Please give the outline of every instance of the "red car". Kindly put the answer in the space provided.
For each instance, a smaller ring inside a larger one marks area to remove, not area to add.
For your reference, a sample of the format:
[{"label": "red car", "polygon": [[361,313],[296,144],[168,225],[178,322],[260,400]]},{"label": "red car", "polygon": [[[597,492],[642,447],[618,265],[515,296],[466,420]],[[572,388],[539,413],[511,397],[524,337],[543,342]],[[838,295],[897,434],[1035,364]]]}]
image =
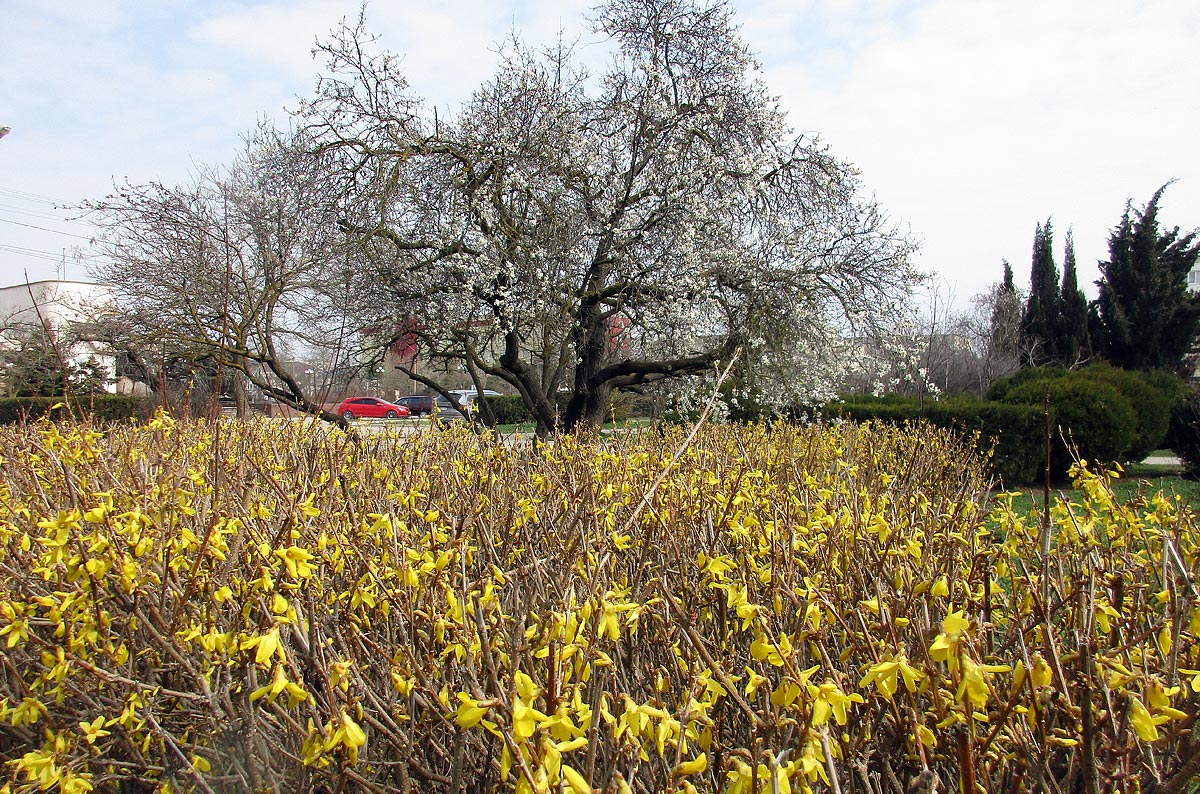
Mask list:
[{"label": "red car", "polygon": [[344,399],[339,405],[336,411],[347,421],[362,418],[382,418],[393,419],[410,416],[410,411],[407,407],[395,404],[376,397],[352,397]]}]

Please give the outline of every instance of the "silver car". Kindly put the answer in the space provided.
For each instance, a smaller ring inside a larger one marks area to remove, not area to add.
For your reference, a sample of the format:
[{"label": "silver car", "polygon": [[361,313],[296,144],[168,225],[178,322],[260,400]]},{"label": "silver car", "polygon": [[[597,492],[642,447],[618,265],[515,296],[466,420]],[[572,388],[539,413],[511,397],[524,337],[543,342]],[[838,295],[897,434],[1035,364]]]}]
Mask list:
[{"label": "silver car", "polygon": [[[435,397],[433,410],[431,417],[445,423],[474,420],[479,394],[476,389],[451,389],[449,393],[454,399],[454,403],[440,395]],[[484,389],[483,396],[499,396],[499,393],[489,389]]]}]

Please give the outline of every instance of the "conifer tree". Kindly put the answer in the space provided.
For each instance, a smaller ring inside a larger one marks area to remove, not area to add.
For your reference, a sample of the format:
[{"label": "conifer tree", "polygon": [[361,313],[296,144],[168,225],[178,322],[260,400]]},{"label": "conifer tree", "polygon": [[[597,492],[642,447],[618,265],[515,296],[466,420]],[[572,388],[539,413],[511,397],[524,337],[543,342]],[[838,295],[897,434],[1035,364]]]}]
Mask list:
[{"label": "conifer tree", "polygon": [[1003,260],[1003,278],[994,295],[990,320],[990,343],[989,350],[990,358],[999,371],[1010,372],[1018,368],[1022,360],[1020,332],[1022,309],[1019,295],[1015,286],[1012,267],[1008,261]]},{"label": "conifer tree", "polygon": [[1088,359],[1091,355],[1091,348],[1088,324],[1088,304],[1085,296],[1078,286],[1077,273],[1072,231],[1068,230],[1065,243],[1064,261],[1059,304],[1059,329],[1056,354],[1057,362],[1069,368]]},{"label": "conifer tree", "polygon": [[1139,212],[1127,204],[1124,215],[1109,239],[1109,260],[1100,262],[1099,296],[1093,307],[1098,339],[1094,340],[1103,356],[1116,367],[1141,370],[1164,368],[1184,373],[1200,319],[1200,296],[1187,291],[1186,276],[1200,257],[1200,230],[1182,234],[1178,227],[1160,233],[1157,218],[1159,201],[1169,183],[1156,191],[1147,205]]},{"label": "conifer tree", "polygon": [[1048,218],[1044,225],[1038,224],[1036,228],[1033,249],[1030,292],[1021,321],[1021,340],[1025,363],[1031,366],[1041,366],[1058,360],[1059,348],[1058,324],[1061,313],[1061,290],[1058,271],[1053,255],[1053,234],[1051,222]]}]

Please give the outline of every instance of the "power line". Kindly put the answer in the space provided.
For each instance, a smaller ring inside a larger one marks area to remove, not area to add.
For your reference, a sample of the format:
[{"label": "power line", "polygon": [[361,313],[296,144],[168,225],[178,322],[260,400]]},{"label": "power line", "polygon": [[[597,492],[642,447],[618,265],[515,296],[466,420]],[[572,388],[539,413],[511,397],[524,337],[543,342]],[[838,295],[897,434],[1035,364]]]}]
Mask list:
[{"label": "power line", "polygon": [[0,244],[0,250],[11,252],[19,256],[23,256],[28,258],[48,261],[52,261],[57,263],[61,261],[61,255],[50,254],[49,252],[34,251],[29,249],[22,249],[18,247]]},{"label": "power line", "polygon": [[[0,250],[4,250],[24,256],[58,262],[62,260],[64,254],[45,251],[0,243]],[[96,261],[102,261],[106,257],[99,256],[80,254],[72,254],[71,260]]]},{"label": "power line", "polygon": [[6,195],[15,198],[42,203],[57,204],[63,203],[51,197],[40,194],[9,188],[0,187],[0,195]]},{"label": "power line", "polygon": [[65,236],[68,236],[91,241],[92,237],[65,232],[25,223],[4,218],[0,218],[0,222],[2,222]]},{"label": "power line", "polygon": [[0,202],[0,211],[15,213],[43,219],[58,221],[64,223],[68,223],[82,225],[79,220],[71,218],[64,218],[61,214],[43,210],[24,208],[14,204]]}]

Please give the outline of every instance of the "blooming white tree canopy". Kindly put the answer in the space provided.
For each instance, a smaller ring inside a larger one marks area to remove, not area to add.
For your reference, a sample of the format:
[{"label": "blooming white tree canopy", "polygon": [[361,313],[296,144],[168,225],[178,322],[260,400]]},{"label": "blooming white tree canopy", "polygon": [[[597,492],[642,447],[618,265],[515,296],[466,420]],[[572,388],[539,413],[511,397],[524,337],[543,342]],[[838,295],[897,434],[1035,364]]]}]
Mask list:
[{"label": "blooming white tree canopy", "polygon": [[[395,56],[374,52],[363,22],[339,30],[322,48],[329,70],[301,111],[305,132],[319,143],[314,150],[336,166],[341,228],[361,244],[369,267],[359,275],[363,325],[402,328],[419,338],[422,355],[504,380],[523,396],[542,430],[599,422],[614,391],[709,371],[741,349],[737,376],[743,384],[781,383],[798,398],[831,380],[814,371],[848,330],[877,322],[905,300],[918,277],[910,265],[911,241],[890,226],[876,205],[862,197],[856,171],[813,138],[791,134],[779,105],[754,76],[755,62],[739,36],[727,4],[685,0],[611,0],[594,11],[593,25],[615,44],[606,73],[593,78],[576,66],[569,48],[535,51],[514,38],[497,71],[451,119],[431,116],[410,92]],[[553,399],[563,392],[569,397],[559,411]]]}]

